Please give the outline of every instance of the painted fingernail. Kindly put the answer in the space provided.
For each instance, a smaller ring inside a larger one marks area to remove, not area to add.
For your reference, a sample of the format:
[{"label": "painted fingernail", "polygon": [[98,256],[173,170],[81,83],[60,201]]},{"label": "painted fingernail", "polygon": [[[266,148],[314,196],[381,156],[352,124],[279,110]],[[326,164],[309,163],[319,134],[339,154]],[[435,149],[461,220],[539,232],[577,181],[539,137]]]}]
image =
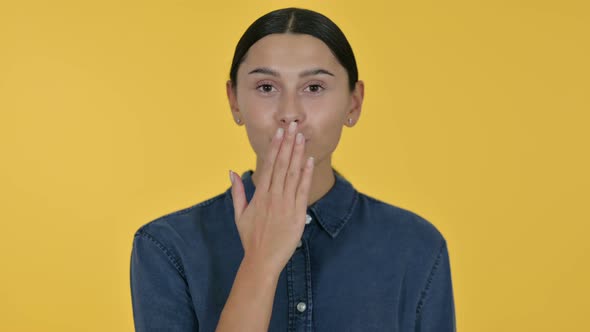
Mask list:
[{"label": "painted fingernail", "polygon": [[280,139],[281,138],[282,138],[284,133],[284,129],[281,127],[279,128],[278,129],[276,133],[276,137]]},{"label": "painted fingernail", "polygon": [[229,173],[230,181],[233,185],[234,181],[233,172],[230,170]]},{"label": "painted fingernail", "polygon": [[293,121],[292,121],[289,126],[289,131],[290,133],[294,133],[297,127],[297,122]]},{"label": "painted fingernail", "polygon": [[298,133],[296,137],[296,143],[299,144],[303,143],[303,140],[304,138],[302,133]]},{"label": "painted fingernail", "polygon": [[308,167],[312,167],[314,164],[314,157],[309,157],[307,161],[307,165]]}]

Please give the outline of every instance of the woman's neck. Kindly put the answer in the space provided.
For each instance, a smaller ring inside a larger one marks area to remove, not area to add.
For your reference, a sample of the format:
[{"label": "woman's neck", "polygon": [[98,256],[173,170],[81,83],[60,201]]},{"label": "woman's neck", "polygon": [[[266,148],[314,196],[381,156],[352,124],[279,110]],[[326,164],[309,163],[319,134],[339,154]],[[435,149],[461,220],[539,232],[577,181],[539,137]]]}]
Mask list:
[{"label": "woman's neck", "polygon": [[[332,169],[331,162],[331,156],[326,159],[318,162],[316,160],[316,164],[314,167],[311,185],[308,200],[308,206],[311,205],[321,198],[331,189],[335,182],[335,177]],[[252,175],[252,180],[255,187],[257,182],[258,178],[256,171]],[[257,166],[263,161],[257,160]]]}]

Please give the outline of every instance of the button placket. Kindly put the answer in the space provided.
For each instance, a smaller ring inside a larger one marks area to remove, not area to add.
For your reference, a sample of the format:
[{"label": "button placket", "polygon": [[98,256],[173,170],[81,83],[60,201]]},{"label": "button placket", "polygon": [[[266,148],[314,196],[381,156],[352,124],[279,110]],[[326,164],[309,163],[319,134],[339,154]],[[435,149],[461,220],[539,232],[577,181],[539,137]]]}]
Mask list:
[{"label": "button placket", "polygon": [[[311,280],[309,280],[310,267],[309,256],[308,252],[309,248],[304,242],[309,240],[310,234],[313,230],[313,227],[305,227],[304,231],[297,245],[297,248],[287,265],[287,274],[289,306],[289,326],[288,331],[297,332],[302,331],[309,332],[311,324],[311,310],[312,306],[311,291]],[[306,214],[306,226],[311,223],[311,218],[310,214]]]},{"label": "button placket", "polygon": [[[306,225],[310,224],[312,220],[312,217],[308,214],[306,214]],[[301,248],[303,243],[302,240],[300,240],[297,245],[297,248]]]}]

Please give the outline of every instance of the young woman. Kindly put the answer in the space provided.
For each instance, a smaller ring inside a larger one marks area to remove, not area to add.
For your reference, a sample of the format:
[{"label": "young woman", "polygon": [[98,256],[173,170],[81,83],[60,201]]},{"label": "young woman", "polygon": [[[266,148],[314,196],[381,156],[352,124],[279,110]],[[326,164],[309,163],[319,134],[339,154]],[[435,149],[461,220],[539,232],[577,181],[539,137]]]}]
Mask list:
[{"label": "young woman", "polygon": [[230,171],[231,187],[221,194],[193,206],[161,217],[142,226],[135,234],[131,259],[131,287],[135,326],[138,331],[431,331],[455,331],[455,316],[449,258],[445,239],[432,224],[414,213],[386,203],[359,192],[332,167],[331,156],[339,141],[343,126],[354,127],[361,113],[365,85],[359,79],[353,51],[340,29],[327,17],[309,10],[288,8],[269,12],[250,26],[237,44],[226,89],[233,118],[238,125],[244,125],[257,159],[255,171],[249,170],[240,176]]}]

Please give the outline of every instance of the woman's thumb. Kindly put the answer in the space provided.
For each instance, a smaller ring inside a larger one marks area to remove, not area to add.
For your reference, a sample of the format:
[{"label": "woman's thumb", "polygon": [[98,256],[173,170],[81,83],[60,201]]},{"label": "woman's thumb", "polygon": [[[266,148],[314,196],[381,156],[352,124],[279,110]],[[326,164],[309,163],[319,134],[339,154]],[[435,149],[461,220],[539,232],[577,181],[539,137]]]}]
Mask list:
[{"label": "woman's thumb", "polygon": [[241,177],[236,174],[230,170],[229,172],[230,180],[232,184],[231,191],[234,209],[235,222],[237,222],[240,218],[247,205],[244,187]]}]

